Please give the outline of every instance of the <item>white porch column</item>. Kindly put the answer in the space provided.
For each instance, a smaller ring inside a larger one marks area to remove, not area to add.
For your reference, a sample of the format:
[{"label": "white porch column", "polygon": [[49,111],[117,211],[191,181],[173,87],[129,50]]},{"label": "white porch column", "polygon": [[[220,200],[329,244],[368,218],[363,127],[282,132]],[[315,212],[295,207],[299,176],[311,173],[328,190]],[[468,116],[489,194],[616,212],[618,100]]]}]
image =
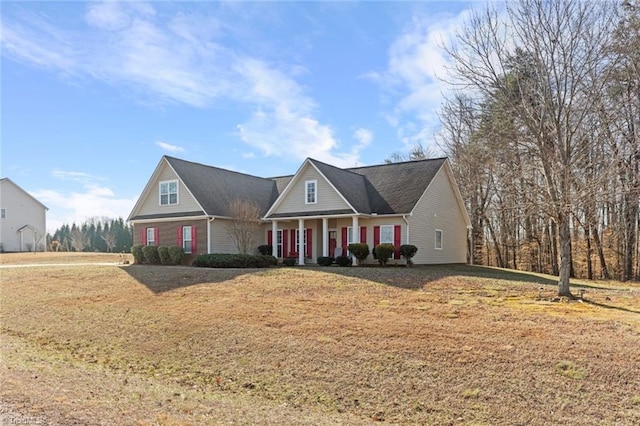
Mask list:
[{"label": "white porch column", "polygon": [[352,219],[352,234],[353,232],[352,239],[351,243],[359,243],[360,241],[360,233],[358,229],[358,216],[353,216]]},{"label": "white porch column", "polygon": [[322,218],[322,233],[323,237],[322,250],[322,255],[325,257],[329,256],[328,237],[328,218]]},{"label": "white porch column", "polygon": [[300,265],[304,265],[304,256],[305,252],[304,237],[304,219],[298,219],[298,264]]},{"label": "white porch column", "polygon": [[[360,241],[360,233],[358,227],[358,216],[353,215],[352,220],[352,243],[359,243]],[[358,260],[352,255],[353,264],[357,266],[358,264]]]},{"label": "white porch column", "polygon": [[278,223],[275,219],[272,222],[272,255],[277,258],[278,257],[277,248],[277,237]]}]

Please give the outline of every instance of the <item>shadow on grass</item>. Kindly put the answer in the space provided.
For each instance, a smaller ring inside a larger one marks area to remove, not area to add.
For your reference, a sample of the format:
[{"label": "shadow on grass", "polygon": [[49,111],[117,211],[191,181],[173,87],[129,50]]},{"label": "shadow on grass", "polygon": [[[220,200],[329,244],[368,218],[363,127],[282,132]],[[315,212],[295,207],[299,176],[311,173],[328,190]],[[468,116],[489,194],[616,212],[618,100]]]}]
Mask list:
[{"label": "shadow on grass", "polygon": [[146,287],[155,294],[171,291],[195,285],[202,284],[220,283],[231,280],[239,276],[256,272],[262,270],[256,269],[223,269],[201,268],[186,266],[135,265],[127,265],[120,268],[128,274],[138,282]]},{"label": "shadow on grass", "polygon": [[615,310],[632,313],[639,314],[640,314],[640,311],[628,308],[616,306],[600,303],[593,301],[585,299],[583,299],[582,302],[593,306],[602,308]]}]

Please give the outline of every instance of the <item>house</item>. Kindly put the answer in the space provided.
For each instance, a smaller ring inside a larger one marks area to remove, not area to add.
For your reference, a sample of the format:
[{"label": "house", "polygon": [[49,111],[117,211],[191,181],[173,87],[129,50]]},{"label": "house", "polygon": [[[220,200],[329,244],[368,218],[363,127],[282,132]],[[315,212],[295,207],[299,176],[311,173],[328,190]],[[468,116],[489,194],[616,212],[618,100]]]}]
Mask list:
[{"label": "house", "polygon": [[46,213],[48,208],[18,185],[8,178],[1,178],[0,183],[0,251],[7,252],[45,251],[46,241]]},{"label": "house", "polygon": [[231,219],[228,208],[233,200],[248,200],[257,204],[262,212],[263,225],[256,245],[268,244],[273,246],[273,255],[279,258],[296,257],[299,264],[316,263],[318,256],[346,254],[349,243],[366,242],[371,249],[381,243],[392,243],[397,248],[392,262],[403,263],[398,250],[401,244],[413,244],[419,248],[413,260],[415,264],[465,263],[467,259],[467,238],[470,222],[448,160],[443,158],[342,169],[310,158],[305,160],[294,175],[270,178],[263,178],[196,163],[164,155],[160,161],[127,220],[134,226],[134,244],[153,245],[181,245],[190,256],[202,253],[234,253],[238,251],[227,230]]}]

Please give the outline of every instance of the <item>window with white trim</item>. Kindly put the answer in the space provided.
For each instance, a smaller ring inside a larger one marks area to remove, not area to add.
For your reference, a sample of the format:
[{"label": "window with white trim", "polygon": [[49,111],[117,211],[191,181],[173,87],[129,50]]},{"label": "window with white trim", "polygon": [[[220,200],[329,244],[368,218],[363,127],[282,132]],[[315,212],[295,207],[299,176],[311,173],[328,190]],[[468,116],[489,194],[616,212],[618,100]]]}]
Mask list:
[{"label": "window with white trim", "polygon": [[281,230],[277,230],[276,244],[277,246],[277,257],[282,259],[283,255],[283,231]]},{"label": "window with white trim", "polygon": [[160,205],[173,205],[178,204],[178,180],[172,180],[170,181],[161,181],[159,184],[160,201]]},{"label": "window with white trim", "polygon": [[316,204],[317,202],[317,180],[307,180],[309,181],[305,181],[305,204]]},{"label": "window with white trim", "polygon": [[182,229],[182,243],[185,254],[191,254],[192,252],[192,227],[190,226],[183,226]]},{"label": "window with white trim", "polygon": [[[292,250],[297,252],[299,247],[299,229],[297,229],[295,230],[296,240],[296,246],[294,250]],[[303,244],[304,250],[306,250],[307,234],[307,230],[305,229],[303,233]]]},{"label": "window with white trim", "polygon": [[394,244],[394,225],[381,225],[380,228],[380,244],[385,243]]},{"label": "window with white trim", "polygon": [[2,208],[0,211],[0,218],[5,219],[6,217],[6,209]]},{"label": "window with white trim", "polygon": [[147,238],[146,239],[147,245],[152,246],[156,245],[155,236],[155,228],[147,228],[146,231]]},{"label": "window with white trim", "polygon": [[440,250],[442,250],[443,246],[443,231],[438,229],[436,229],[435,232],[435,249]]}]

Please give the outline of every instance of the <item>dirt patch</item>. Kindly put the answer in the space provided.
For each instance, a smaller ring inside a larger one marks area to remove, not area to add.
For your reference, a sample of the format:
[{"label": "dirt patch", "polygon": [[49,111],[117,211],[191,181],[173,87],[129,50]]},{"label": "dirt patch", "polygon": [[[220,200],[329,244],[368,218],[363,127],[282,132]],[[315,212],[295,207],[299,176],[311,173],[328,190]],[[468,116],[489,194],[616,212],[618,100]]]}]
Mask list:
[{"label": "dirt patch", "polygon": [[2,271],[2,373],[9,385],[2,388],[2,402],[22,415],[42,416],[60,424],[351,424],[384,421],[391,424],[640,424],[640,351],[640,300],[637,286],[617,283],[587,283],[586,301],[554,302],[553,278],[468,267],[393,268],[287,268],[221,271],[183,267],[132,266],[116,267],[62,267]]}]

